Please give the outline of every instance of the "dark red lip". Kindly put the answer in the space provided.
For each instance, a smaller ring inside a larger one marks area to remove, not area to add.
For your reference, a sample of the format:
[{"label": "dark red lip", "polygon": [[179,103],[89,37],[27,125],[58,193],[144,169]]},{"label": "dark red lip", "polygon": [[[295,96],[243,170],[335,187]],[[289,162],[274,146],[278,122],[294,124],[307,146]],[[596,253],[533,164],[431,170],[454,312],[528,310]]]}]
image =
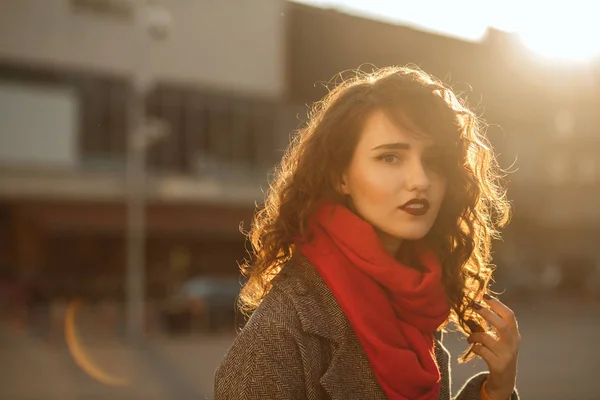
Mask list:
[{"label": "dark red lip", "polygon": [[[399,207],[399,208],[408,213],[412,215],[417,216],[425,215],[428,211],[430,207],[429,201],[426,199],[419,199],[415,198],[410,200]],[[414,206],[417,205],[421,207],[408,207],[410,206]]]}]

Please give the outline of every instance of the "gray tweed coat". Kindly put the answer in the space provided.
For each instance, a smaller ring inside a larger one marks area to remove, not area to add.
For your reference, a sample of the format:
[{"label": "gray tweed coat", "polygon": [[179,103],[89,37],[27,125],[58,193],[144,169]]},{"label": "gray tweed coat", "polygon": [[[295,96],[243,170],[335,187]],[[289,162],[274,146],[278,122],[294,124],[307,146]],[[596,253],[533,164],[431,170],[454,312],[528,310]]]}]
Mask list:
[{"label": "gray tweed coat", "polygon": [[[386,398],[371,369],[367,358],[354,332],[337,302],[320,276],[308,261],[287,264],[274,280],[272,289],[241,331],[216,372],[215,381],[215,400],[276,399],[304,399],[365,400]],[[439,400],[451,400],[450,380],[449,352],[441,345],[441,334],[437,336],[435,351],[442,378]],[[473,377],[466,383],[457,396],[457,400],[469,400],[480,399],[480,389],[488,374],[483,373]],[[514,393],[511,400],[517,400],[518,396]]]}]

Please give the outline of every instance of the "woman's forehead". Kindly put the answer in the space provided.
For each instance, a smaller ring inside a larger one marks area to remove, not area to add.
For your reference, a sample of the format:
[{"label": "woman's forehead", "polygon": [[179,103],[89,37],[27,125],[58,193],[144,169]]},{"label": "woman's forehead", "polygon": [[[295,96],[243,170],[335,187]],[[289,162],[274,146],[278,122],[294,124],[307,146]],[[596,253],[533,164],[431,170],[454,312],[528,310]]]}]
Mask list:
[{"label": "woman's forehead", "polygon": [[360,143],[367,146],[371,145],[376,146],[389,143],[405,143],[420,147],[431,147],[434,143],[431,137],[422,133],[418,132],[411,126],[412,125],[407,119],[406,124],[400,124],[399,121],[391,119],[388,114],[380,110],[376,110],[369,115],[366,119],[362,129]]}]

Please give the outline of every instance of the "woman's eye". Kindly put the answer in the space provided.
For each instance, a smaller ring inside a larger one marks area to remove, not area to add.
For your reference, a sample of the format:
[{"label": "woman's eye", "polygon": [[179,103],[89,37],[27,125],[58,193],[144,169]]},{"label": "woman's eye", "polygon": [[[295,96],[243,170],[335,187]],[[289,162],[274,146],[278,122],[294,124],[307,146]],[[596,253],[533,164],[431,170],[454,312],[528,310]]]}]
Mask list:
[{"label": "woman's eye", "polygon": [[389,163],[394,163],[399,161],[400,159],[398,155],[394,154],[385,154],[378,157],[378,158],[384,162]]}]

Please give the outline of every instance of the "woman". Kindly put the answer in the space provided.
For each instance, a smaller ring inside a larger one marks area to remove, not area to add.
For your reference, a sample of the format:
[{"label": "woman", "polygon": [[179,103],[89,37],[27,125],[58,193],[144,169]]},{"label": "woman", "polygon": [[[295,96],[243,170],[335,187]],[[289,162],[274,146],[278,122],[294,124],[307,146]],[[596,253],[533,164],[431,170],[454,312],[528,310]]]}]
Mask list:
[{"label": "woman", "polygon": [[421,71],[407,68],[388,68],[344,81],[316,105],[306,127],[297,134],[279,166],[263,209],[257,213],[249,235],[254,250],[253,259],[243,267],[249,279],[240,296],[242,309],[253,314],[216,372],[215,399],[450,399],[449,355],[441,344],[441,330],[448,321],[456,323],[473,345],[464,359],[477,355],[486,361],[490,372],[475,376],[461,389],[458,399],[514,399],[519,335],[515,318],[505,305],[485,293],[491,276],[490,241],[498,235],[496,229],[507,221],[509,208],[503,191],[499,185],[494,157],[476,118],[446,86]]}]

